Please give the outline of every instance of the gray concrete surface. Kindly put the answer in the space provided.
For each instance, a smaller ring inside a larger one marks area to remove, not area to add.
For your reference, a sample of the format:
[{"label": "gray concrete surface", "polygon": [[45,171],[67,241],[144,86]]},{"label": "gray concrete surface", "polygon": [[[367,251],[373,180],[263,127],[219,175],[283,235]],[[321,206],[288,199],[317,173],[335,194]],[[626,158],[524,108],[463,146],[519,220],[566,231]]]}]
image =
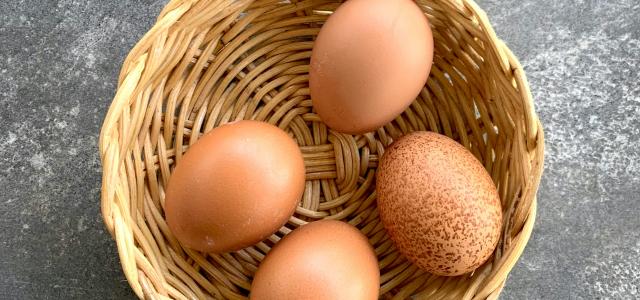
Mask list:
[{"label": "gray concrete surface", "polygon": [[[100,167],[96,144],[100,125],[114,93],[119,68],[127,52],[153,22],[165,1],[73,1],[69,0],[47,1],[0,1],[0,299],[127,299],[133,296],[121,272],[114,243],[104,229],[99,214]],[[640,299],[640,40],[640,1],[479,0],[479,5],[486,10],[497,32],[520,59],[526,69],[540,117],[546,129],[546,170],[539,193],[539,215],[530,244],[508,280],[501,299]]]}]

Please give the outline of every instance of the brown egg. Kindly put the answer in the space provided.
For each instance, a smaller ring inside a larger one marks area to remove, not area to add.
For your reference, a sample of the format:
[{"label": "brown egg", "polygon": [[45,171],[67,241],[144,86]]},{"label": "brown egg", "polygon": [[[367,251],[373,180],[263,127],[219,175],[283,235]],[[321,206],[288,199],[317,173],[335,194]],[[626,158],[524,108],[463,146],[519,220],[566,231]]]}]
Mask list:
[{"label": "brown egg", "polygon": [[256,243],[266,238],[283,226],[293,213],[304,190],[305,170],[302,155],[295,141],[279,128],[263,122],[253,121],[240,121],[213,129],[190,148],[176,167],[170,179],[166,193],[166,217],[169,227],[178,240],[185,246],[201,251],[218,253],[241,249]]},{"label": "brown egg", "polygon": [[499,239],[502,226],[502,213],[500,200],[493,181],[481,163],[465,148],[448,137],[430,132],[415,132],[400,138],[386,149],[378,168],[376,188],[378,206],[382,222],[400,252],[422,269],[437,275],[453,276],[470,272],[484,263],[491,255]]},{"label": "brown egg", "polygon": [[426,83],[433,59],[433,37],[427,19],[421,9],[412,0],[349,0],[340,6],[328,19],[322,27],[313,47],[310,66],[310,90],[313,106],[321,118],[330,128],[344,133],[359,134],[374,130],[391,121],[403,112],[414,100]]},{"label": "brown egg", "polygon": [[323,300],[327,299],[338,300],[378,300],[380,277],[377,259],[373,249],[365,236],[354,227],[344,222],[332,220],[323,220],[310,223],[295,230],[282,239],[267,255],[260,265],[251,285],[250,299],[259,300],[296,300],[300,299],[311,300]]}]

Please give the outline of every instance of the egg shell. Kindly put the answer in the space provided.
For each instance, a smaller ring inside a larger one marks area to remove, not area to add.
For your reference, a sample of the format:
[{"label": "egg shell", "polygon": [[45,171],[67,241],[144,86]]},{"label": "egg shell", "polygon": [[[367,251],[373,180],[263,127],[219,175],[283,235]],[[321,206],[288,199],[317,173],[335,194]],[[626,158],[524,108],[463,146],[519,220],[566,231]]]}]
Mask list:
[{"label": "egg shell", "polygon": [[260,265],[256,273],[251,286],[250,299],[259,300],[296,300],[300,299],[311,300],[322,300],[326,299],[339,300],[378,300],[380,279],[378,264],[375,253],[367,238],[354,227],[344,222],[332,220],[322,220],[303,225],[290,233],[275,246],[267,255]]},{"label": "egg shell", "polygon": [[186,153],[177,165],[170,179],[166,193],[165,213],[168,225],[175,236],[184,246],[201,251],[218,253],[242,249],[266,238],[283,226],[294,212],[304,190],[305,170],[302,155],[295,141],[282,130],[275,126],[263,122],[253,121],[241,121],[215,128],[198,140]]},{"label": "egg shell", "polygon": [[472,271],[481,265],[490,257],[498,242],[502,226],[502,211],[499,196],[491,178],[480,162],[467,149],[446,136],[430,132],[416,132],[407,135],[396,141],[386,149],[378,168],[376,183],[377,202],[382,222],[400,252],[419,267],[433,274],[451,276],[459,275]]},{"label": "egg shell", "polygon": [[309,82],[313,107],[323,121],[331,128],[343,133],[358,134],[374,130],[391,121],[405,110],[414,100],[426,83],[433,59],[433,37],[426,16],[414,2],[409,0],[350,0],[339,6],[322,27],[314,44],[311,56]]}]

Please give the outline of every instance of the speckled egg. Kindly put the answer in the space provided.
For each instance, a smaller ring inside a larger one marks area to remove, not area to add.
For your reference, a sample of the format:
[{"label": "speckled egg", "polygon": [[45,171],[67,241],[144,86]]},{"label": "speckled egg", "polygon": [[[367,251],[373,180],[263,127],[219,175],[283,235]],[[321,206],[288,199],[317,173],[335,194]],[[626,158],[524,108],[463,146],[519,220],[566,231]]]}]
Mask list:
[{"label": "speckled egg", "polygon": [[366,237],[356,228],[345,222],[330,220],[322,220],[313,222],[298,228],[289,234],[276,245],[267,255],[260,265],[251,285],[250,299],[255,300],[323,300],[327,299],[336,300],[374,300],[378,299],[380,285],[380,277],[377,258],[374,251]]},{"label": "speckled egg", "polygon": [[498,242],[502,226],[502,211],[499,196],[491,178],[480,162],[467,149],[446,136],[430,132],[416,132],[407,135],[396,141],[386,149],[378,168],[376,185],[377,201],[381,219],[391,238],[401,253],[423,270],[437,275],[450,276],[460,275],[472,271],[483,264],[491,255]]}]

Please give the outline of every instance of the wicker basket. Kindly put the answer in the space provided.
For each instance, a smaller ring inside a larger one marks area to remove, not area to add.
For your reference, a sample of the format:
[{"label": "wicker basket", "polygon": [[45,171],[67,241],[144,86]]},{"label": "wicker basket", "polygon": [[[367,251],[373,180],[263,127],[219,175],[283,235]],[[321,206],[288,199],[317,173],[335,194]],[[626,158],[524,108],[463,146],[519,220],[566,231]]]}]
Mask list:
[{"label": "wicker basket", "polygon": [[[308,65],[314,38],[323,22],[341,1],[223,0],[202,1],[173,0],[164,9],[153,27],[130,52],[122,68],[117,92],[103,125],[99,143],[103,169],[102,212],[106,226],[116,242],[125,276],[138,298],[175,299],[242,299],[247,297],[252,276],[267,252],[280,238],[301,224],[323,218],[341,219],[350,222],[368,236],[378,256],[381,272],[381,298],[405,299],[413,295],[417,299],[497,299],[510,271],[523,251],[532,231],[536,209],[536,193],[542,170],[544,140],[541,125],[536,115],[523,69],[509,50],[496,36],[483,11],[471,0],[417,0],[432,24],[436,48],[433,67],[428,83],[411,107],[391,123],[376,131],[358,137],[329,131],[312,109],[308,86]],[[221,124],[241,119],[256,119],[275,124],[295,137],[303,152],[306,168],[306,189],[298,209],[287,225],[267,240],[238,252],[219,255],[205,254],[182,248],[168,229],[163,217],[164,191],[173,168],[188,148],[204,133]],[[419,270],[397,252],[379,221],[375,202],[374,175],[378,161],[386,146],[399,136],[414,130],[436,131],[450,136],[468,148],[487,168],[498,188],[505,216],[503,235],[492,258],[473,273],[456,277],[438,277]]]}]

